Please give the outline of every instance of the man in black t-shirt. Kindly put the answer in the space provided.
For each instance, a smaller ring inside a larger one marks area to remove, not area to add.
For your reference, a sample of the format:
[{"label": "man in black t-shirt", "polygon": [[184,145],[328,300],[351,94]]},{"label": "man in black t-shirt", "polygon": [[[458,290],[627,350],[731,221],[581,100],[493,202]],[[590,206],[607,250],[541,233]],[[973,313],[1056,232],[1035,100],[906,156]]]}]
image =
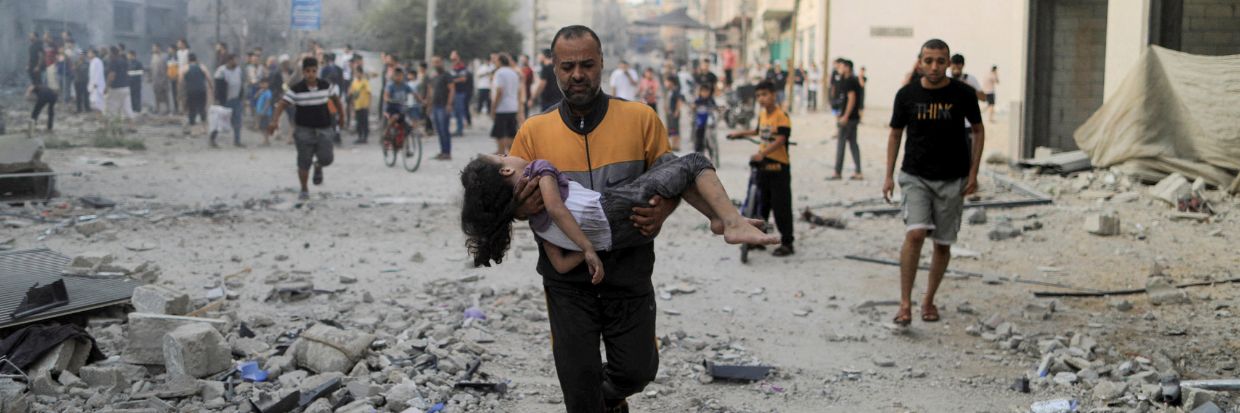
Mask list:
[{"label": "man in black t-shirt", "polygon": [[715,94],[718,81],[717,75],[710,71],[710,61],[704,58],[700,63],[698,70],[694,77],[694,82],[699,86],[708,86],[712,96]]},{"label": "man in black t-shirt", "polygon": [[[956,239],[962,217],[964,197],[977,191],[977,174],[984,143],[984,133],[976,94],[972,88],[945,75],[949,62],[950,51],[947,43],[933,38],[920,49],[918,70],[923,76],[901,88],[895,98],[888,144],[886,176],[882,191],[889,203],[895,185],[894,172],[902,136],[907,128],[908,135],[905,155],[899,178],[902,194],[906,232],[901,255],[901,293],[899,309],[893,321],[897,326],[907,326],[912,320],[911,296],[921,249],[927,236],[933,240],[934,247],[928,286],[921,307],[921,320],[934,323],[940,319],[934,298],[950,260],[951,245]],[[966,119],[974,124],[971,147],[961,132]]]},{"label": "man in black t-shirt", "polygon": [[857,134],[857,128],[860,121],[860,102],[862,91],[858,78],[854,76],[852,71],[853,67],[851,61],[846,60],[841,64],[840,79],[836,86],[843,102],[841,111],[837,118],[838,131],[837,152],[834,174],[829,180],[840,180],[844,162],[846,146],[850,148],[856,169],[850,179],[855,180],[862,180],[861,164]]},{"label": "man in black t-shirt", "polygon": [[541,67],[539,76],[540,82],[535,94],[539,96],[540,113],[545,112],[553,106],[561,101],[563,97],[562,91],[559,88],[555,74],[552,54],[550,49],[544,49],[540,57],[540,61]]},{"label": "man in black t-shirt", "polygon": [[[302,80],[291,86],[277,105],[267,131],[269,137],[275,133],[281,115],[290,105],[296,108],[293,115],[294,131],[293,135],[296,144],[298,175],[300,186],[299,200],[309,200],[307,181],[313,165],[313,183],[320,186],[323,181],[323,167],[329,166],[334,161],[333,142],[338,139],[338,132],[334,127],[331,113],[328,107],[329,102],[337,108],[345,108],[341,104],[339,86],[319,78],[319,69],[317,59],[307,56],[302,62]],[[344,125],[343,110],[336,110],[336,125]]]}]

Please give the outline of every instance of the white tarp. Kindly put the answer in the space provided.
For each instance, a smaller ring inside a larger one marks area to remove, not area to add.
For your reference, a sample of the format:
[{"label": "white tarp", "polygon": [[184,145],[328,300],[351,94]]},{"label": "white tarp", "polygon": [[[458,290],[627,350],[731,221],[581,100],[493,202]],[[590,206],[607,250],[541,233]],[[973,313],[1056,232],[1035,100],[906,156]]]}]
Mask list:
[{"label": "white tarp", "polygon": [[1113,167],[1149,179],[1157,179],[1175,171],[1191,178],[1202,177],[1209,183],[1235,192],[1240,189],[1240,113],[1240,55],[1224,56],[1201,56],[1150,46],[1143,54],[1138,63],[1123,80],[1118,89],[1073,135],[1079,147],[1090,155],[1092,164],[1097,167]]}]

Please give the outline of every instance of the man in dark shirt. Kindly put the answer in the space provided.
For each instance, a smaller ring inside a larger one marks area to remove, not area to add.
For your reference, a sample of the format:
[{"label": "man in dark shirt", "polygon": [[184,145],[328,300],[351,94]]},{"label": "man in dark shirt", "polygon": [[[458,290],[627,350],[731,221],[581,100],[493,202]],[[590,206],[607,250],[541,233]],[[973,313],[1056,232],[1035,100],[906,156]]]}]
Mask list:
[{"label": "man in dark shirt", "polygon": [[131,102],[133,112],[137,113],[141,113],[142,77],[144,74],[143,66],[139,60],[135,51],[131,50],[127,52],[129,68],[128,77],[130,90]]},{"label": "man in dark shirt", "polygon": [[439,138],[441,150],[440,154],[434,157],[435,160],[451,160],[451,134],[450,130],[451,112],[454,103],[455,87],[454,79],[450,72],[446,70],[442,57],[435,55],[432,59],[432,64],[435,75],[428,78],[431,83],[428,89],[430,96],[433,126]]},{"label": "man in dark shirt", "polygon": [[[902,136],[907,128],[908,134],[906,150],[899,180],[902,192],[906,232],[901,254],[901,293],[899,309],[893,321],[897,326],[907,326],[912,320],[911,296],[921,249],[927,236],[933,240],[934,245],[928,286],[921,307],[921,319],[926,322],[937,322],[940,317],[934,298],[950,260],[951,245],[956,239],[962,217],[964,197],[977,191],[977,174],[984,143],[984,132],[975,91],[971,87],[944,75],[949,64],[950,49],[946,43],[933,38],[922,46],[919,56],[920,79],[909,83],[900,89],[895,98],[888,143],[886,177],[882,190],[885,199],[890,200],[895,185],[894,172]],[[966,118],[974,124],[971,147],[962,132]]]},{"label": "man in dark shirt", "polygon": [[535,94],[539,96],[540,112],[545,112],[553,106],[561,101],[563,95],[557,83],[555,75],[551,49],[544,49],[540,57],[541,68],[539,77],[540,81],[538,88]]},{"label": "man in dark shirt", "polygon": [[27,70],[31,84],[33,85],[42,83],[42,75],[44,68],[43,62],[44,60],[44,45],[36,32],[31,32],[29,38],[30,43],[28,51],[28,66]]},{"label": "man in dark shirt", "polygon": [[32,130],[33,124],[37,123],[37,119],[43,108],[46,107],[48,112],[47,129],[49,132],[53,129],[55,113],[54,109],[57,99],[57,93],[45,85],[40,84],[30,85],[27,91],[27,97],[35,99],[35,105],[31,116]]},{"label": "man in dark shirt", "polygon": [[120,117],[127,120],[133,117],[129,75],[130,65],[124,53],[118,47],[114,46],[109,49],[109,58],[106,71],[107,87],[105,94],[105,115],[111,117]]},{"label": "man in dark shirt", "polygon": [[[319,78],[343,90],[348,88],[351,85],[344,83],[344,73],[343,69],[334,63],[336,57],[334,53],[325,53],[323,56],[323,66],[320,70],[320,74]],[[340,134],[336,134],[334,138],[337,145],[342,145]],[[343,113],[347,112],[345,107],[338,106],[334,109],[338,112]],[[339,126],[343,127],[347,127],[347,123],[340,122]]]},{"label": "man in dark shirt", "polygon": [[[302,81],[292,85],[276,107],[267,131],[269,136],[274,135],[281,114],[290,106],[295,106],[294,121],[294,139],[296,143],[298,175],[301,190],[299,200],[309,200],[309,193],[307,183],[311,165],[314,173],[313,180],[314,185],[321,185],[323,181],[323,167],[329,166],[334,161],[333,144],[338,133],[334,127],[328,106],[329,102],[337,108],[341,107],[339,86],[318,78],[319,70],[317,59],[307,56],[302,62]],[[343,110],[337,110],[336,115],[337,124],[344,125]]]},{"label": "man in dark shirt", "polygon": [[857,139],[857,128],[861,118],[860,113],[861,86],[857,77],[853,76],[852,69],[852,62],[845,60],[842,66],[839,83],[836,87],[844,102],[840,114],[837,118],[838,131],[837,152],[834,175],[829,179],[836,180],[841,179],[846,145],[850,148],[856,169],[850,179],[855,180],[861,180],[862,176],[859,146]]},{"label": "man in dark shirt", "polygon": [[704,58],[700,63],[698,70],[694,77],[694,83],[699,86],[708,86],[712,96],[715,94],[718,81],[717,75],[710,71],[710,61]]}]

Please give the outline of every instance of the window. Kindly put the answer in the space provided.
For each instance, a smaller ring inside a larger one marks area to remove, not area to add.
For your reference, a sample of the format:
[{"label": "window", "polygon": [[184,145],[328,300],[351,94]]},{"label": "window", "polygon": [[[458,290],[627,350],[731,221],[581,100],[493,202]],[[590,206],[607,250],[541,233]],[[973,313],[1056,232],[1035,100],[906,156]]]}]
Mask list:
[{"label": "window", "polygon": [[172,10],[163,8],[151,7],[146,7],[146,35],[156,37],[172,37],[173,24],[172,17]]},{"label": "window", "polygon": [[135,12],[136,8],[131,4],[116,2],[113,7],[114,11],[114,30],[118,32],[135,32]]}]

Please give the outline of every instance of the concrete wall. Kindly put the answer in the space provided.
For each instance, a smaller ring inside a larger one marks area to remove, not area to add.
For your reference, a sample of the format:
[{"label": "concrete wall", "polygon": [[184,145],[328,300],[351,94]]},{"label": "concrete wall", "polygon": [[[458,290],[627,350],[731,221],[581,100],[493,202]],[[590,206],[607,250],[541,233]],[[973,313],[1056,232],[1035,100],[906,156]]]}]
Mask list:
[{"label": "concrete wall", "polygon": [[1240,54],[1240,0],[1184,0],[1181,42],[1181,50],[1189,53],[1211,55],[1225,55]]},{"label": "concrete wall", "polygon": [[[932,38],[941,38],[949,44],[953,53],[962,53],[967,59],[966,72],[976,76],[983,76],[992,65],[998,65],[1001,82],[997,89],[999,110],[1008,108],[1011,101],[1019,101],[1023,98],[1024,71],[1022,63],[1024,50],[1021,41],[1026,10],[1021,0],[955,0],[923,1],[889,0],[849,1],[836,0],[830,3],[828,58],[847,57],[857,65],[866,67],[869,78],[866,103],[868,108],[890,108],[903,76],[913,67],[921,44]],[[873,28],[882,32],[886,28],[906,28],[912,31],[909,37],[875,36],[870,33]]]},{"label": "concrete wall", "polygon": [[1047,146],[1073,151],[1077,146],[1072,136],[1075,131],[1103,102],[1107,38],[1108,0],[1060,0],[1048,2],[1050,20],[1037,23],[1044,32],[1035,41],[1040,43],[1039,59],[1035,64],[1045,77],[1040,77],[1041,84],[1037,86],[1038,100],[1032,121],[1038,124],[1031,137],[1035,146]]},{"label": "concrete wall", "polygon": [[1106,25],[1105,79],[1104,84],[1104,100],[1110,97],[1147,48],[1150,38],[1150,26],[1151,0],[1146,0],[1109,1],[1107,8],[1107,21],[1116,23]]}]

